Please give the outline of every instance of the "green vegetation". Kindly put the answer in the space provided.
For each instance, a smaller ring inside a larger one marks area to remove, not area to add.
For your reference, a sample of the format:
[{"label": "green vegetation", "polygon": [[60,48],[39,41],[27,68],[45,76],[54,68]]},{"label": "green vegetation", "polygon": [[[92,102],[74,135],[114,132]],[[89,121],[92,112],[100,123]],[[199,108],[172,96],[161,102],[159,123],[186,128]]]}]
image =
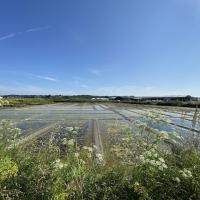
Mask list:
[{"label": "green vegetation", "polygon": [[30,105],[42,105],[47,104],[54,103],[54,101],[50,99],[42,98],[8,98],[9,103],[10,102],[9,106],[12,107],[20,107]]},{"label": "green vegetation", "polygon": [[3,102],[3,98],[1,99],[0,100],[0,108],[1,106],[8,107],[21,107],[31,105],[41,105],[57,103],[76,102],[95,102],[91,100],[92,98],[91,96],[87,95],[69,96],[60,96],[62,95],[54,96],[49,95],[43,96],[36,96],[32,95],[28,96],[28,95],[26,96],[6,96]]},{"label": "green vegetation", "polygon": [[150,127],[151,123],[158,122],[156,116],[148,116],[149,120],[145,123],[135,122],[136,131],[133,135],[130,127],[117,123],[111,124],[106,128],[109,133],[108,143],[111,149],[104,155],[98,154],[96,146],[88,145],[89,146],[80,145],[78,141],[79,127],[66,127],[64,133],[52,133],[49,137],[45,139],[43,144],[39,145],[42,138],[40,138],[28,146],[18,146],[18,139],[22,133],[11,122],[3,120],[0,124],[0,153],[1,157],[0,168],[0,199],[18,199],[22,200],[41,199],[55,199],[59,200],[70,199],[129,199],[148,200],[153,199],[157,200],[161,199],[170,200],[174,199],[186,200],[191,199],[195,200],[200,199],[200,163],[199,140],[197,135],[191,135],[186,139],[184,139],[174,132],[159,131]]}]

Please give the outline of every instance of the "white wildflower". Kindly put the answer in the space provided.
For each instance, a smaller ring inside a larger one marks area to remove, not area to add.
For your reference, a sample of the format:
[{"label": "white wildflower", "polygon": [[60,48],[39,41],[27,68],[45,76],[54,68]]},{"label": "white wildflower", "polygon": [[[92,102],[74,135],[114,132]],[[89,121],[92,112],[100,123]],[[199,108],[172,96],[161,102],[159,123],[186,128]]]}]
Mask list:
[{"label": "white wildflower", "polygon": [[79,127],[74,127],[74,130],[78,131],[79,129]]},{"label": "white wildflower", "polygon": [[86,162],[83,160],[81,159],[79,160],[80,164],[84,164],[85,166]]},{"label": "white wildflower", "polygon": [[177,183],[180,183],[180,178],[176,177],[175,180]]},{"label": "white wildflower", "polygon": [[160,161],[156,161],[156,164],[157,166],[161,166],[162,164]]},{"label": "white wildflower", "polygon": [[156,161],[154,160],[150,160],[150,162],[149,163],[154,166],[156,165]]},{"label": "white wildflower", "polygon": [[135,182],[134,185],[135,186],[140,186],[139,182]]},{"label": "white wildflower", "polygon": [[66,127],[66,130],[71,132],[72,130],[73,132],[73,127]]},{"label": "white wildflower", "polygon": [[77,133],[78,132],[74,130],[73,129],[72,134],[76,135]]},{"label": "white wildflower", "polygon": [[64,165],[61,161],[62,160],[58,159],[54,162],[54,167],[57,169],[61,169],[65,166]]},{"label": "white wildflower", "polygon": [[145,159],[143,155],[140,155],[139,158],[143,163]]},{"label": "white wildflower", "polygon": [[97,155],[96,153],[97,162],[100,164],[104,165],[105,163],[104,162],[103,155],[99,153]]},{"label": "white wildflower", "polygon": [[147,158],[145,161],[147,163],[151,162],[149,161],[151,160]]},{"label": "white wildflower", "polygon": [[77,158],[79,158],[79,153],[75,152],[77,153],[74,153],[74,156]]},{"label": "white wildflower", "polygon": [[192,172],[184,168],[183,170],[180,170],[181,175],[186,178],[191,178],[192,176]]},{"label": "white wildflower", "polygon": [[156,158],[158,157],[158,154],[156,153],[152,155]]},{"label": "white wildflower", "polygon": [[67,141],[67,144],[70,146],[74,146],[75,142],[75,140],[73,139],[71,139]]},{"label": "white wildflower", "polygon": [[151,156],[153,154],[149,151],[147,151],[144,153],[148,156]]},{"label": "white wildflower", "polygon": [[164,162],[162,165],[164,169],[167,169],[168,168],[166,164]]},{"label": "white wildflower", "polygon": [[166,161],[161,157],[160,156],[159,161],[161,161],[163,163]]},{"label": "white wildflower", "polygon": [[154,148],[152,148],[151,151],[153,153],[155,153],[156,152]]}]

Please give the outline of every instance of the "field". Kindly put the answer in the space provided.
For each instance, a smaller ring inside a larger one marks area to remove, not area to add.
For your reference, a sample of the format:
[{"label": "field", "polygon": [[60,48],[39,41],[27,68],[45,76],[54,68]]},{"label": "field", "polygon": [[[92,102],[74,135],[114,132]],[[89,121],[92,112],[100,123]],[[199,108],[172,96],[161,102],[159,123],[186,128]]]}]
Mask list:
[{"label": "field", "polygon": [[175,131],[184,136],[190,132],[199,133],[200,128],[199,115],[195,109],[168,107],[154,107],[141,105],[141,106],[125,104],[101,104],[74,103],[70,104],[58,104],[18,108],[5,109],[0,111],[0,120],[6,119],[12,121],[16,127],[22,130],[23,141],[28,141],[28,140],[38,136],[49,134],[53,129],[59,129],[76,126],[80,128],[80,132],[84,133],[83,140],[85,136],[87,138],[91,131],[94,135],[90,138],[92,143],[96,142],[99,143],[99,141],[92,141],[97,133],[100,137],[104,137],[106,133],[106,128],[112,124],[117,124],[126,125],[134,129],[134,122],[144,122],[150,113],[160,117],[160,122],[165,118],[170,119],[164,123],[154,123],[153,126],[160,130],[169,131]]},{"label": "field", "polygon": [[[1,199],[200,199],[200,166],[199,145],[200,123],[200,114],[197,109],[189,108],[167,107],[143,105],[137,105],[114,103],[61,103],[18,108],[8,108],[0,110],[1,131],[1,150],[6,159],[5,165],[0,166]],[[14,133],[13,138],[8,136]]]}]

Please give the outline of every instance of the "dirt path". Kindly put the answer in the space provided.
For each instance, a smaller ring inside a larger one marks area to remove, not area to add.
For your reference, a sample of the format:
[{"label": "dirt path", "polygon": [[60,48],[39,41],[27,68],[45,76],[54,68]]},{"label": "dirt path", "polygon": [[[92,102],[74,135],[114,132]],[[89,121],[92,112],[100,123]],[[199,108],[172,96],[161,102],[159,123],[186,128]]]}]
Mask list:
[{"label": "dirt path", "polygon": [[102,158],[104,153],[103,150],[103,146],[102,142],[101,135],[99,127],[99,123],[98,120],[94,119],[90,120],[89,119],[88,126],[88,131],[87,138],[89,138],[92,144],[95,146],[94,151],[94,158],[98,158],[98,155],[102,155]]},{"label": "dirt path", "polygon": [[96,147],[97,154],[98,153],[103,154],[103,147],[100,133],[98,120],[92,120],[92,126],[93,138],[93,142]]}]

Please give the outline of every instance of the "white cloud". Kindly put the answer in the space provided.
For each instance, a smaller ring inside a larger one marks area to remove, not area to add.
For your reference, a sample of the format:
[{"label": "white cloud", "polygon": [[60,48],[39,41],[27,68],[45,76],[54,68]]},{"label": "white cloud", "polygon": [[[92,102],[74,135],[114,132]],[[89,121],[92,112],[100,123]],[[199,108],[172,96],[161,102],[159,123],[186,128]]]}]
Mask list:
[{"label": "white cloud", "polygon": [[57,79],[47,76],[35,75],[33,75],[34,77],[39,78],[44,80],[53,81],[57,81]]},{"label": "white cloud", "polygon": [[39,27],[28,29],[24,32],[30,33],[28,32],[36,32],[46,30],[50,28],[50,26],[44,26],[43,27]]},{"label": "white cloud", "polygon": [[8,39],[13,37],[16,36],[16,33],[13,33],[0,37],[0,41]]},{"label": "white cloud", "polygon": [[0,41],[6,40],[7,39],[12,38],[18,35],[21,35],[26,33],[35,32],[42,31],[46,30],[50,28],[50,26],[43,26],[45,27],[40,27],[29,29],[25,30],[27,31],[19,32],[11,33],[4,36],[0,36]]},{"label": "white cloud", "polygon": [[90,73],[96,76],[100,76],[101,75],[101,71],[97,69],[89,69],[89,73]]},{"label": "white cloud", "polygon": [[42,75],[35,74],[27,72],[20,71],[10,70],[5,71],[7,72],[17,74],[28,76],[33,78],[37,78],[49,81],[59,81],[55,78],[50,76]]},{"label": "white cloud", "polygon": [[54,82],[58,81],[56,78],[44,75],[40,75],[27,72],[20,72],[20,74],[25,74],[23,75],[29,76],[33,78],[36,78],[49,81],[54,81]]}]

